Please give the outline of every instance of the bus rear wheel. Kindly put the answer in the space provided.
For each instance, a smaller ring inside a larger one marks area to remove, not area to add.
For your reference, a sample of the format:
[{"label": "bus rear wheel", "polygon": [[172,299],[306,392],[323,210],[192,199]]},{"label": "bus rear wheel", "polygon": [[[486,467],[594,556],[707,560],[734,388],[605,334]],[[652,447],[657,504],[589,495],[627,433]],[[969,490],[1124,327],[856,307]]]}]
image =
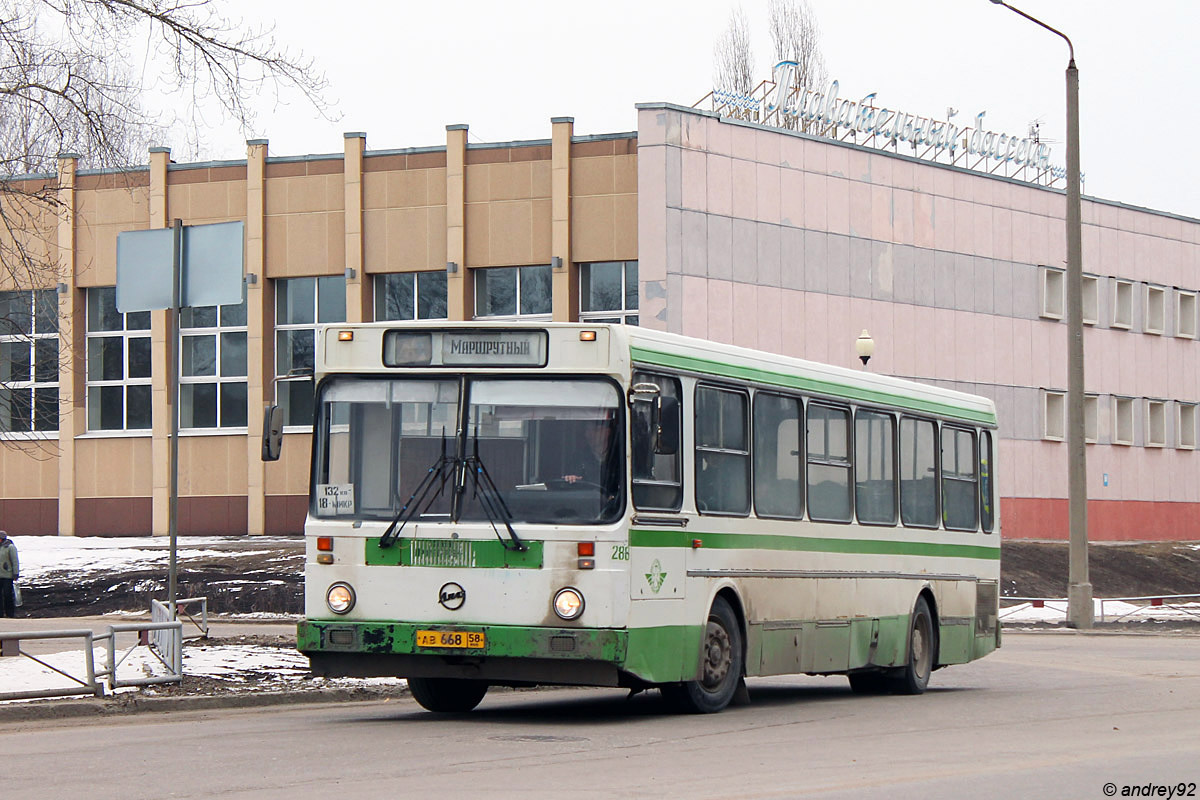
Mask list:
[{"label": "bus rear wheel", "polygon": [[737,617],[726,600],[718,596],[710,610],[702,644],[699,679],[676,684],[668,684],[660,687],[664,698],[675,710],[691,713],[714,713],[722,710],[730,703],[742,678],[744,665],[744,653],[741,629]]},{"label": "bus rear wheel", "polygon": [[937,650],[937,639],[931,612],[925,597],[921,596],[917,600],[911,619],[908,652],[908,657],[905,665],[899,669],[892,679],[892,691],[898,694],[914,695],[923,693],[927,687],[933,668]]},{"label": "bus rear wheel", "polygon": [[448,678],[408,678],[408,685],[413,697],[421,706],[430,711],[442,713],[471,711],[480,703],[489,688],[487,682]]}]

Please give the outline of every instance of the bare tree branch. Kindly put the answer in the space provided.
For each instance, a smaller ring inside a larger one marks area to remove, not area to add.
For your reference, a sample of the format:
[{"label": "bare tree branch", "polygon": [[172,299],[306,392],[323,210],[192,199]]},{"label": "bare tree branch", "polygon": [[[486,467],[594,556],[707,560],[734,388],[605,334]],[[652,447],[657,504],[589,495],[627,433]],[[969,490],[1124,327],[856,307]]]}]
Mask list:
[{"label": "bare tree branch", "polygon": [[754,64],[749,27],[745,14],[740,7],[731,12],[729,25],[714,47],[714,86],[721,90],[747,96],[752,92],[755,84],[754,73]]},{"label": "bare tree branch", "polygon": [[[789,89],[794,91],[821,86],[827,81],[827,71],[819,45],[820,31],[814,14],[807,0],[769,0],[769,29],[776,62],[793,61],[797,63],[797,84]],[[809,123],[802,123],[795,117],[788,116],[781,119],[785,127],[793,128],[799,126],[806,130]]]}]

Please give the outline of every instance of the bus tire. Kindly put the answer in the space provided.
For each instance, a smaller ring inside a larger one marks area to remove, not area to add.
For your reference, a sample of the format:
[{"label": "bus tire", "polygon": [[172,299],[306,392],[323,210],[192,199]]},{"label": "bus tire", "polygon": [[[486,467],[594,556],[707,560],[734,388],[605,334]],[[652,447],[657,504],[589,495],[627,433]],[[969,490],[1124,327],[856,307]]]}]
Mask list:
[{"label": "bus tire", "polygon": [[898,694],[918,695],[925,691],[934,666],[937,649],[937,637],[931,612],[924,596],[919,596],[912,613],[908,643],[906,664],[898,670],[892,679],[892,691]]},{"label": "bus tire", "polygon": [[462,679],[444,678],[408,678],[408,685],[414,699],[428,711],[441,713],[464,712],[471,711],[481,702],[489,687],[486,682]]},{"label": "bus tire", "polygon": [[740,624],[729,603],[722,597],[716,597],[709,613],[702,643],[699,680],[661,686],[664,699],[676,710],[688,713],[714,713],[722,710],[730,703],[736,692],[744,670],[744,648]]}]

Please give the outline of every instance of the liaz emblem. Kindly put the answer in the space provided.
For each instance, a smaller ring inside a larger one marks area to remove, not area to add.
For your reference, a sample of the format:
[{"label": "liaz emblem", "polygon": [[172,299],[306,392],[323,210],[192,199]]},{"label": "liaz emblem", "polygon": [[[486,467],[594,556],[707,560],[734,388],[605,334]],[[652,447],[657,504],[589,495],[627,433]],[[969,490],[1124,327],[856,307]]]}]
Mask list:
[{"label": "liaz emblem", "polygon": [[659,560],[655,559],[651,565],[651,572],[644,574],[652,591],[658,595],[667,574],[663,571]]}]

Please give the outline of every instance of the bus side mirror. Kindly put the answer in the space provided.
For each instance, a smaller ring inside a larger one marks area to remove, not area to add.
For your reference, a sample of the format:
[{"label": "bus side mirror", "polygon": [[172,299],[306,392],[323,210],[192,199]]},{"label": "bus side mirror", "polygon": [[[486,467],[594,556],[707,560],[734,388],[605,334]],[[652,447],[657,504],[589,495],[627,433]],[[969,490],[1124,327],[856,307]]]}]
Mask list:
[{"label": "bus side mirror", "polygon": [[655,453],[661,455],[673,455],[678,451],[680,427],[680,411],[678,399],[659,395],[655,401],[654,424],[654,439]]},{"label": "bus side mirror", "polygon": [[280,457],[283,433],[283,411],[278,405],[271,405],[265,409],[262,432],[262,448],[261,457],[264,462],[278,461]]}]

